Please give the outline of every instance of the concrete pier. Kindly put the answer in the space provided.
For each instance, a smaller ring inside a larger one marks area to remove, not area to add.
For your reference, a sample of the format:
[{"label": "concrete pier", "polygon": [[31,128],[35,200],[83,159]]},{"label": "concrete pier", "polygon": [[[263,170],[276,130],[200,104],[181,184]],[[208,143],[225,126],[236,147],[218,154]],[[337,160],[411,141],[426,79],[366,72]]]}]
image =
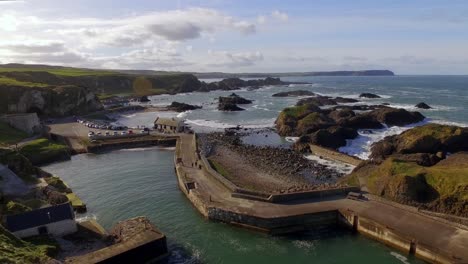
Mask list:
[{"label": "concrete pier", "polygon": [[181,135],[176,147],[175,165],[179,186],[182,191],[203,216],[211,220],[224,222],[272,234],[288,233],[311,229],[323,226],[342,224],[362,234],[408,253],[414,255],[432,263],[468,263],[468,230],[460,228],[447,222],[428,217],[422,214],[375,200],[363,201],[350,200],[342,196],[331,196],[324,199],[311,198],[279,203],[235,197],[225,183],[219,181],[206,173],[212,168],[205,168],[197,151],[196,139],[195,135]]}]

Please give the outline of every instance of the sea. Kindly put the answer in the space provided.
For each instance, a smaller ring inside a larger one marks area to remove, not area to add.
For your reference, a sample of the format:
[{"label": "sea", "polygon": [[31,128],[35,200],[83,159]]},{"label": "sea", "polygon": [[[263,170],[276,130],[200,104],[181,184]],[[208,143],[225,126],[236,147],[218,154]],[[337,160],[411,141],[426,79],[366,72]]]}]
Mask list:
[{"label": "sea", "polygon": [[[344,230],[336,230],[325,235],[306,232],[290,236],[270,236],[220,223],[209,222],[200,215],[178,189],[173,161],[174,149],[154,147],[113,151],[102,154],[82,154],[73,156],[71,160],[47,165],[42,168],[63,178],[88,206],[88,213],[77,216],[80,220],[94,218],[106,228],[110,228],[119,221],[138,216],[147,216],[167,237],[170,254],[164,263],[384,263],[425,263],[419,260],[362,236],[352,234]],[[254,104],[241,106],[246,111],[225,113],[216,110],[218,97],[228,95],[234,91],[216,91],[208,93],[191,93],[150,97],[150,104],[157,106],[167,105],[174,101],[202,105],[202,109],[183,113],[163,112],[130,113],[120,116],[116,122],[128,126],[151,125],[156,116],[184,118],[198,132],[218,131],[239,125],[248,128],[271,129],[278,114],[283,108],[294,105],[298,98],[275,98],[270,95],[278,92],[301,89],[324,95],[357,98],[360,93],[368,92],[380,95],[382,99],[361,99],[367,104],[388,103],[392,106],[422,112],[427,118],[423,122],[405,127],[389,127],[369,132],[362,131],[357,139],[348,141],[341,151],[363,158],[368,158],[370,145],[388,135],[397,134],[413,126],[432,122],[462,126],[468,126],[468,76],[388,76],[382,77],[285,77],[281,80],[310,83],[281,86],[269,86],[254,90],[242,89],[234,92],[246,98],[254,100]],[[255,144],[286,145],[295,139],[280,137],[272,132],[268,138],[252,136],[245,138],[245,142]],[[434,108],[429,110],[420,110],[413,107],[420,102],[425,102]]]}]

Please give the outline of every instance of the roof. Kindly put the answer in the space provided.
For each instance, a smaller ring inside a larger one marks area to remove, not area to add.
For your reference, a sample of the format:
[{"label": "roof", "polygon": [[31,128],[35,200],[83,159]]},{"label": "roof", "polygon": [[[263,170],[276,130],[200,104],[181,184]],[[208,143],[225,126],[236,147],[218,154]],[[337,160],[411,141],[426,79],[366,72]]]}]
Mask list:
[{"label": "roof", "polygon": [[155,121],[154,122],[155,125],[166,125],[176,127],[180,126],[183,121],[183,120],[175,118],[163,118],[157,117]]},{"label": "roof", "polygon": [[13,232],[26,229],[45,225],[65,220],[73,220],[74,216],[73,209],[69,202],[62,204],[43,208],[19,214],[7,216],[6,219],[6,226],[9,231]]}]

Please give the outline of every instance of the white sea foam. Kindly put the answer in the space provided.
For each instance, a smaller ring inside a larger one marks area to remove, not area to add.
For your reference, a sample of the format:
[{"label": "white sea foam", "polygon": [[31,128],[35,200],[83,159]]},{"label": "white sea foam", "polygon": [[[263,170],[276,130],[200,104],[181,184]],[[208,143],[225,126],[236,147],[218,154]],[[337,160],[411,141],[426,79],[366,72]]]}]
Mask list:
[{"label": "white sea foam", "polygon": [[188,119],[187,118],[186,123],[197,126],[202,127],[207,127],[217,129],[223,129],[233,127],[240,125],[245,128],[263,128],[272,127],[274,124],[275,118],[271,119],[265,119],[255,120],[248,122],[237,124],[220,122],[215,120],[203,120],[199,119],[193,120]]},{"label": "white sea foam", "polygon": [[334,161],[329,160],[318,157],[320,156],[312,155],[306,155],[305,158],[312,160],[318,163],[329,167],[339,172],[346,174],[350,173],[350,172],[356,167],[342,162]]},{"label": "white sea foam", "polygon": [[96,220],[98,219],[96,215],[94,214],[87,214],[85,215],[80,217],[76,217],[76,221],[79,222],[83,222],[91,220]]},{"label": "white sea foam", "polygon": [[433,123],[445,125],[448,125],[464,127],[468,127],[468,123],[459,122],[455,122],[442,120],[434,119],[432,119],[428,122]]},{"label": "white sea foam", "polygon": [[177,118],[181,118],[181,119],[186,117],[189,113],[193,113],[192,112],[190,109],[189,111],[185,111],[180,113],[176,115]]},{"label": "white sea foam", "polygon": [[457,107],[446,106],[438,105],[431,105],[432,108],[430,109],[424,109],[418,108],[414,105],[410,104],[408,104],[390,103],[389,106],[395,108],[400,108],[411,111],[453,111],[461,109]]},{"label": "white sea foam", "polygon": [[409,263],[408,258],[396,252],[393,252],[393,250],[390,254],[400,261],[405,264],[410,264],[410,261]]},{"label": "white sea foam", "polygon": [[298,140],[299,140],[299,137],[285,137],[285,139],[287,142],[294,143]]}]

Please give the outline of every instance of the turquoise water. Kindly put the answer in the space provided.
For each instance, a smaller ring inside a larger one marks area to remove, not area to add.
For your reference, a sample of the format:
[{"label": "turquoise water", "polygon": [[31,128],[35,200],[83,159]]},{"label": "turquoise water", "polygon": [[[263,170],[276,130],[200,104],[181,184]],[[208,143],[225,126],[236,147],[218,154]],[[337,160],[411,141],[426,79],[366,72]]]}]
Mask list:
[{"label": "turquoise water", "polygon": [[95,217],[104,227],[109,228],[120,220],[143,215],[148,216],[167,236],[171,254],[167,261],[169,263],[316,263],[422,263],[421,261],[403,256],[381,244],[360,236],[354,236],[345,231],[339,231],[326,237],[320,238],[313,234],[305,233],[297,236],[273,237],[220,223],[208,222],[196,211],[178,188],[173,165],[173,150],[167,149],[149,148],[151,149],[121,150],[99,155],[85,154],[74,156],[71,161],[62,162],[42,167],[46,170],[63,178],[88,206],[89,212],[81,217]]}]

